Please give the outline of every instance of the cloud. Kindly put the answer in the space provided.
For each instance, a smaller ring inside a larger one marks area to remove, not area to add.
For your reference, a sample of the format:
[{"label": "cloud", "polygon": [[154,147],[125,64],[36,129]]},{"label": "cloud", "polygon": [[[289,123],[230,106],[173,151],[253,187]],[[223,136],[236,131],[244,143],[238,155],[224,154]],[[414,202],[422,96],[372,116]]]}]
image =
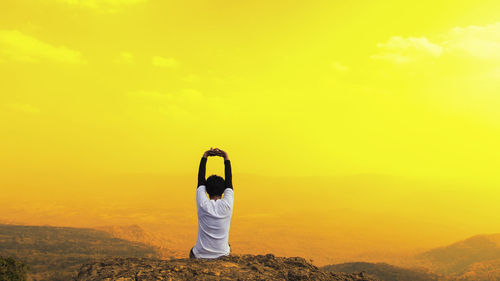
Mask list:
[{"label": "cloud", "polygon": [[376,47],[380,49],[380,52],[370,57],[373,59],[390,61],[399,64],[406,63],[424,58],[435,58],[441,56],[443,52],[443,48],[441,45],[434,43],[423,37],[415,38],[417,37],[410,37],[406,38],[399,36],[394,36],[384,43],[378,43]]},{"label": "cloud", "polygon": [[29,104],[11,103],[9,104],[4,104],[4,108],[5,107],[13,111],[18,112],[30,114],[36,114],[40,113],[40,109],[36,107]]},{"label": "cloud", "polygon": [[173,103],[178,104],[185,105],[202,104],[207,101],[208,98],[203,95],[200,91],[193,89],[184,89],[175,94],[171,93],[163,93],[156,91],[142,91],[144,90],[129,92],[129,96],[136,97],[153,101],[159,104]]},{"label": "cloud", "polygon": [[152,64],[155,66],[167,68],[175,68],[178,66],[178,62],[173,58],[167,58],[159,56],[154,56],[152,59]]},{"label": "cloud", "polygon": [[67,4],[73,6],[91,9],[96,11],[108,13],[112,13],[117,12],[120,8],[133,5],[147,2],[147,0],[52,0],[62,3]]},{"label": "cloud", "polygon": [[72,50],[64,46],[54,46],[39,40],[36,38],[22,33],[16,30],[0,30],[0,61],[16,61],[36,63],[49,61],[54,62],[76,64],[82,64],[86,63],[80,52]]},{"label": "cloud", "polygon": [[444,54],[455,54],[459,56],[467,56],[480,59],[491,60],[500,60],[500,22],[492,24],[480,26],[473,25],[465,27],[455,27],[448,32],[440,35],[432,42],[428,39],[424,37],[417,38],[413,37],[406,38],[399,36],[391,37],[386,43],[378,43],[377,46],[380,51],[376,54],[371,56],[372,59],[389,61],[398,64],[407,63],[428,58],[436,58],[440,57]]},{"label": "cloud", "polygon": [[335,71],[340,72],[346,72],[350,70],[351,69],[347,66],[342,64],[343,63],[338,62],[334,61],[336,62],[332,62],[331,66]]},{"label": "cloud", "polygon": [[138,91],[133,91],[128,93],[128,96],[133,97],[139,98],[143,98],[157,100],[167,100],[172,98],[172,94],[167,94],[161,93],[157,91],[150,91],[140,90]]},{"label": "cloud", "polygon": [[190,83],[196,83],[200,81],[200,77],[194,74],[190,74],[182,78],[183,81]]},{"label": "cloud", "polygon": [[372,59],[379,60],[383,60],[392,62],[398,64],[402,64],[407,63],[412,61],[413,59],[407,56],[396,53],[381,53],[383,54],[378,54],[371,56]]},{"label": "cloud", "polygon": [[133,64],[135,60],[135,58],[133,54],[129,52],[121,52],[117,58],[115,60],[116,63],[123,64]]},{"label": "cloud", "polygon": [[226,101],[219,97],[210,97],[195,89],[191,89],[183,89],[175,93],[164,93],[157,91],[144,91],[144,90],[129,92],[128,95],[132,100],[132,104],[136,107],[138,106],[144,108],[147,112],[165,115],[176,119],[183,120],[200,121],[201,116],[200,113],[208,110],[213,114],[216,112],[227,112]]},{"label": "cloud", "polygon": [[195,115],[192,113],[198,110],[206,103],[207,98],[199,91],[192,89],[185,89],[177,93],[164,93],[156,91],[144,91],[144,90],[129,92],[128,95],[134,99],[134,105],[138,104],[149,112],[155,112],[158,114],[164,115],[175,119],[187,121],[188,120],[195,121]]},{"label": "cloud", "polygon": [[449,33],[444,36],[445,38],[443,44],[449,52],[464,52],[473,57],[484,59],[500,59],[500,22],[497,23],[483,26],[470,26],[462,28],[458,27],[453,28]]}]

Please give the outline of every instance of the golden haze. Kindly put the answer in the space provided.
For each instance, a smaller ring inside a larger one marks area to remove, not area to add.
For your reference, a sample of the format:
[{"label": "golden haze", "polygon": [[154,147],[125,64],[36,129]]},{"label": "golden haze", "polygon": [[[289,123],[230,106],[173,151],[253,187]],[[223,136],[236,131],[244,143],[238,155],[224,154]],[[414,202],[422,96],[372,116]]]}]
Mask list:
[{"label": "golden haze", "polygon": [[[163,234],[177,250],[190,249],[197,233],[194,197],[198,164],[203,151],[214,145],[227,150],[232,161],[236,196],[231,238],[235,251],[299,255],[315,259],[319,264],[358,259],[370,259],[437,246],[480,233],[499,232],[498,183],[500,127],[500,22],[498,1],[422,1],[414,5],[398,1],[245,1],[74,0],[8,0],[0,2],[0,150],[1,220],[5,222],[93,227],[103,225],[137,223]],[[220,159],[209,159],[207,175],[223,172],[223,163]]]}]

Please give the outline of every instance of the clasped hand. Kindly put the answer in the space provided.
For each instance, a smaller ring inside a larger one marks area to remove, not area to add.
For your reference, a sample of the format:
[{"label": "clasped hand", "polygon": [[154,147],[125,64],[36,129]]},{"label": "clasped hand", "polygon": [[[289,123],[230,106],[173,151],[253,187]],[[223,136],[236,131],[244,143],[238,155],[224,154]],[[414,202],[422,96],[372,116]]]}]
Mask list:
[{"label": "clasped hand", "polygon": [[209,150],[205,151],[203,156],[205,157],[214,156],[219,156],[225,158],[223,159],[228,159],[227,153],[224,151],[218,148],[212,148],[212,146]]}]

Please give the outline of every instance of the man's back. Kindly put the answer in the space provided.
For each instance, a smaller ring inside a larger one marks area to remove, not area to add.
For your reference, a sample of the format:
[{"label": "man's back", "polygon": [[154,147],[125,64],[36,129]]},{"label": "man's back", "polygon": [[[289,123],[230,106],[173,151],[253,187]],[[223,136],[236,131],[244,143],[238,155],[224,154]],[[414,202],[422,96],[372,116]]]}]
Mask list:
[{"label": "man's back", "polygon": [[196,199],[197,203],[198,223],[198,235],[196,243],[193,249],[194,255],[199,258],[216,258],[230,253],[230,249],[228,244],[229,236],[229,232],[232,215],[234,196],[233,190],[229,188],[225,189],[223,199],[213,200],[208,199],[206,195],[206,187],[202,185],[197,190],[197,194]]}]

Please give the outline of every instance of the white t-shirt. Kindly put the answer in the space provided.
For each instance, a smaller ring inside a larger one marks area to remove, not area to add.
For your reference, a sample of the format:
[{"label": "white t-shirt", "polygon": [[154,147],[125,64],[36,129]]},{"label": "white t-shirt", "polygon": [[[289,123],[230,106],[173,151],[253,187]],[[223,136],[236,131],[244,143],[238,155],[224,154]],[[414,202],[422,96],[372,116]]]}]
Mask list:
[{"label": "white t-shirt", "polygon": [[230,249],[228,242],[230,225],[232,214],[234,198],[234,191],[230,188],[226,188],[222,199],[214,200],[209,199],[206,194],[206,185],[200,185],[197,189],[196,195],[198,219],[198,234],[196,243],[193,249],[194,255],[198,258],[217,258],[224,255],[229,255]]}]

